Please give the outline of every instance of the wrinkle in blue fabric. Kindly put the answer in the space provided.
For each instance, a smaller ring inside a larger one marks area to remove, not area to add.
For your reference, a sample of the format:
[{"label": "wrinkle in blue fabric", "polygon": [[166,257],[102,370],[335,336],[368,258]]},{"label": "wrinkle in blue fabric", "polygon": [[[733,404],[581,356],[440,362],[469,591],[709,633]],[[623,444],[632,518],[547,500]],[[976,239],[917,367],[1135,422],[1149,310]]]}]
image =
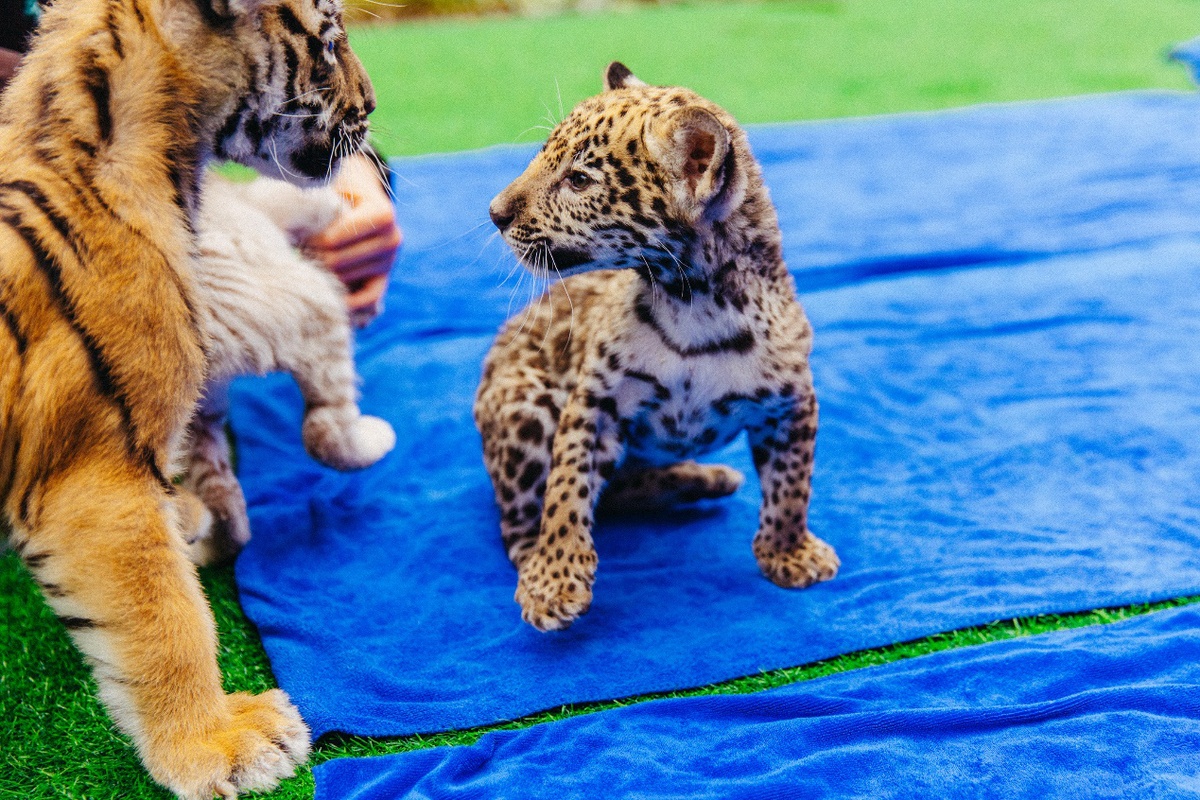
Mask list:
[{"label": "wrinkle in blue fabric", "polygon": [[749,800],[820,797],[920,800],[933,797],[1059,800],[1082,798],[1195,798],[1200,792],[1200,612],[1186,607],[1121,622],[965,648],[804,682],[750,695],[712,696],[650,702],[519,730],[488,733],[472,746],[439,748],[385,757],[335,760],[316,767],[317,800],[467,800],[668,800]]}]

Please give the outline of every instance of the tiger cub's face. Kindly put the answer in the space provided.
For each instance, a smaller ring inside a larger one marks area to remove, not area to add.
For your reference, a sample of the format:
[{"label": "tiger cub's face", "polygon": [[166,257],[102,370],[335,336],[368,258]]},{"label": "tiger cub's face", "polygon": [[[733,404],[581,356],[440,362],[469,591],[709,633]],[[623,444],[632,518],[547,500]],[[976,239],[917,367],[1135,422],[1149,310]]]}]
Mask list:
[{"label": "tiger cub's face", "polygon": [[212,0],[214,32],[229,37],[242,59],[229,65],[243,73],[229,78],[244,85],[226,105],[213,134],[212,151],[216,157],[236,161],[294,184],[318,183],[327,180],[336,170],[338,160],[363,148],[368,128],[367,117],[375,107],[374,91],[362,65],[349,45],[343,23],[341,0]]}]

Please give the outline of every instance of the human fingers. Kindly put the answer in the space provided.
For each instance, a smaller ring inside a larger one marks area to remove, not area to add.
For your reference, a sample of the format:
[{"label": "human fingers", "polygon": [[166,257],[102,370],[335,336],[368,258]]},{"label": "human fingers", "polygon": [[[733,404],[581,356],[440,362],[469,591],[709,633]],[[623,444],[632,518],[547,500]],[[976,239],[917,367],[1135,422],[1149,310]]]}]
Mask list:
[{"label": "human fingers", "polygon": [[347,306],[352,313],[358,313],[374,311],[380,303],[385,293],[390,277],[385,273],[368,278],[356,286],[347,297]]},{"label": "human fingers", "polygon": [[362,242],[377,239],[396,249],[402,244],[403,234],[396,223],[392,207],[386,202],[382,204],[371,203],[348,208],[324,230],[308,238],[303,245],[310,251],[335,253]]},{"label": "human fingers", "polygon": [[398,249],[388,244],[373,241],[360,243],[335,253],[313,253],[331,271],[335,273],[344,283],[348,284],[381,274],[385,274],[391,270]]}]

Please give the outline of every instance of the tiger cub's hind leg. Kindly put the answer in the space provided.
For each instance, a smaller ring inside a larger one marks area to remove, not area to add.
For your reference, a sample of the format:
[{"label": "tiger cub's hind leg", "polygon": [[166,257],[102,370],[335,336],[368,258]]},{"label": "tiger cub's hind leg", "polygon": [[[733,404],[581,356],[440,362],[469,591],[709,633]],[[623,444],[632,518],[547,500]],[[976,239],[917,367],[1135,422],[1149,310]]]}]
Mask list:
[{"label": "tiger cub's hind leg", "polygon": [[190,561],[197,566],[204,566],[216,563],[224,557],[226,550],[220,544],[221,538],[218,534],[214,514],[199,496],[184,486],[177,486],[174,498],[175,507],[181,536]]},{"label": "tiger cub's hind leg", "polygon": [[[182,489],[189,490],[211,513],[209,526],[189,525],[185,519],[182,525],[191,560],[198,565],[211,564],[236,554],[249,540],[251,535],[243,491],[232,467],[232,454],[225,427],[228,406],[226,385],[209,385],[200,407],[190,423],[188,433],[189,453]],[[179,499],[187,503],[182,491]]]},{"label": "tiger cub's hind leg", "polygon": [[286,696],[279,689],[257,696],[224,694],[216,659],[215,625],[192,564],[186,558],[175,505],[159,485],[125,460],[94,458],[84,466],[53,474],[31,491],[30,525],[19,525],[13,540],[51,605],[90,664],[102,699],[120,728],[131,737],[151,775],[182,798],[201,800],[272,786],[308,756],[309,732]]},{"label": "tiger cub's hind leg", "polygon": [[745,478],[739,471],[725,465],[703,465],[693,461],[686,461],[664,467],[622,467],[604,488],[599,507],[608,512],[622,512],[628,510],[658,510],[706,499],[717,499],[737,492]]}]

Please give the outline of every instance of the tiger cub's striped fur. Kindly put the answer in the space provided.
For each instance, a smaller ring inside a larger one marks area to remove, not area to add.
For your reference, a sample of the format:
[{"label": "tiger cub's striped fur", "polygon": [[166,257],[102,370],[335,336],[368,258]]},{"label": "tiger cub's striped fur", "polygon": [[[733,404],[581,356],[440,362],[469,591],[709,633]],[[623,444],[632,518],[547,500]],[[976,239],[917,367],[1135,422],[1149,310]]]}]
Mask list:
[{"label": "tiger cub's striped fur", "polygon": [[216,661],[214,625],[181,536],[181,520],[195,514],[199,501],[166,478],[205,379],[206,347],[195,301],[193,225],[205,162],[227,156],[295,182],[318,182],[332,172],[338,157],[360,148],[374,101],[368,80],[346,41],[337,0],[73,0],[50,5],[23,66],[0,100],[0,499],[10,539],[91,665],[103,701],[154,777],[183,798],[227,797],[272,786],[309,752],[309,732],[283,692],[225,695]]}]

